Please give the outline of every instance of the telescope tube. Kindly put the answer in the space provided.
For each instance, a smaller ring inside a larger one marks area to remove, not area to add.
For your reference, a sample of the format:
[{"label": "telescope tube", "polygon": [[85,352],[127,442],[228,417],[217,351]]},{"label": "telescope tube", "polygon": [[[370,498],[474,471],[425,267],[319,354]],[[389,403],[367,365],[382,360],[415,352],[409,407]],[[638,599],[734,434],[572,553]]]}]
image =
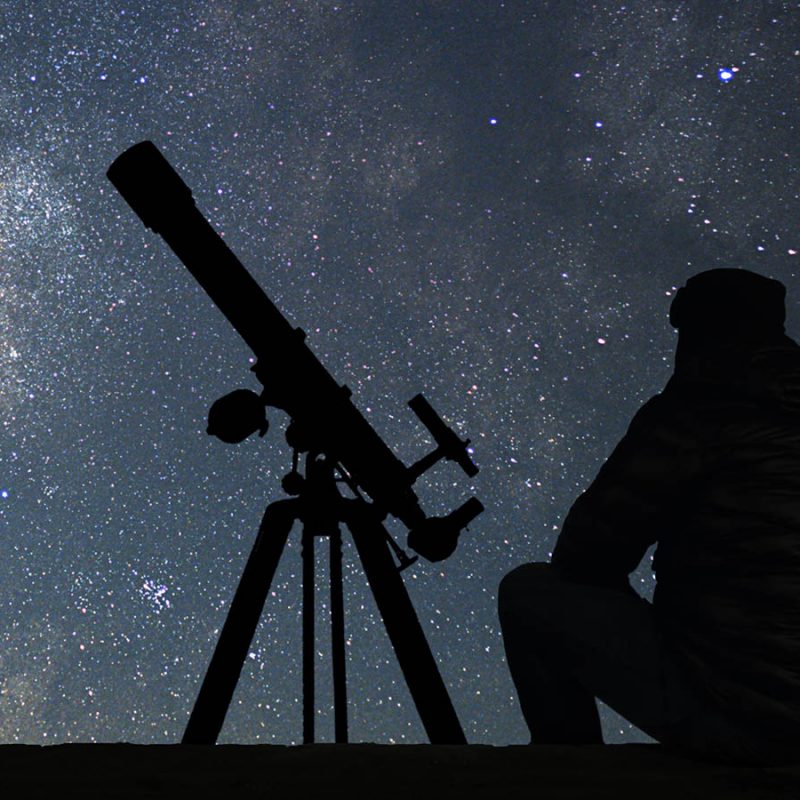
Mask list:
[{"label": "telescope tube", "polygon": [[153,143],[145,140],[122,153],[107,170],[107,177],[147,227],[162,237],[249,346],[257,358],[255,373],[265,387],[266,403],[284,409],[313,444],[313,451],[323,453],[342,465],[356,484],[372,498],[380,509],[396,516],[410,529],[425,520],[407,470],[350,400],[348,388],[338,385],[304,342],[304,334],[286,319],[196,207],[191,191]]}]

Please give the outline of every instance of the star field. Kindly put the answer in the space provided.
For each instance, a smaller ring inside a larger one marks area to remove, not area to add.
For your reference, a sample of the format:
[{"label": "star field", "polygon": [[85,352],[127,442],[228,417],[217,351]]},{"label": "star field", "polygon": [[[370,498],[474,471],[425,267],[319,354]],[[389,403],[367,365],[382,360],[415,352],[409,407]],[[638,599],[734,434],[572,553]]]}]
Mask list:
[{"label": "star field", "polygon": [[[228,447],[204,434],[209,403],[234,388],[257,388],[249,350],[163,242],[144,228],[104,176],[114,157],[139,140],[153,139],[192,189],[199,207],[289,320],[308,332],[310,346],[397,455],[409,464],[431,448],[427,434],[404,404],[420,390],[463,437],[471,438],[480,474],[471,482],[453,464],[435,467],[417,486],[427,513],[447,513],[474,492],[486,507],[447,562],[418,562],[403,575],[470,743],[523,743],[527,735],[505,664],[496,610],[497,583],[517,563],[548,558],[569,505],[587,486],[639,407],[670,375],[675,337],[666,320],[671,295],[691,274],[716,266],[744,266],[787,283],[787,333],[798,337],[798,3],[356,2],[6,2],[1,2],[0,169],[0,742],[44,743],[68,741],[179,742],[263,512],[292,463],[276,411],[267,437]],[[300,541],[296,530],[279,567],[220,741],[294,743],[301,739]],[[344,565],[350,730],[352,741],[420,742],[426,739],[354,552],[347,540]],[[333,738],[327,618],[327,546],[318,551],[318,738]],[[604,708],[606,741],[646,741],[646,736]],[[646,597],[654,587],[648,557],[631,579]]]}]

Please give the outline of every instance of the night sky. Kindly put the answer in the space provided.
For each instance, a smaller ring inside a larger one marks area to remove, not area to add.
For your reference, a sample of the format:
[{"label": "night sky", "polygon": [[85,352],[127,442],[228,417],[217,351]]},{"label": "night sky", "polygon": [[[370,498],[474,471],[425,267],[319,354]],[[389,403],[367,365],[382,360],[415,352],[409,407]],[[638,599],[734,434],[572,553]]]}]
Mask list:
[{"label": "night sky", "polygon": [[[487,507],[446,562],[418,562],[403,574],[469,741],[501,745],[528,741],[505,662],[495,609],[500,577],[520,562],[548,559],[569,504],[586,488],[643,401],[661,389],[670,375],[676,335],[666,320],[671,295],[691,274],[715,266],[745,266],[788,284],[787,333],[800,335],[798,140],[800,5],[795,2],[368,2],[25,2],[2,0],[0,8],[0,569],[0,741],[42,744],[67,741],[176,742],[180,739],[265,506],[281,496],[279,481],[292,462],[277,411],[269,435],[229,447],[204,433],[209,403],[234,388],[261,388],[249,371],[253,355],[161,239],[147,231],[104,176],[115,157],[138,140],[153,139],[191,188],[199,207],[291,322],[307,330],[309,345],[397,455],[408,464],[428,451],[431,440],[405,403],[421,390],[447,421],[472,442],[479,475],[470,481],[454,464],[439,465],[417,484],[426,511],[446,514],[474,492]],[[290,744],[302,740],[299,528],[284,555],[219,741]],[[349,540],[345,544],[350,740],[409,743],[427,741]],[[318,739],[332,741],[325,548],[319,546]],[[645,735],[603,707],[604,733],[608,742],[648,741]],[[631,580],[649,598],[653,587],[649,556]]]}]

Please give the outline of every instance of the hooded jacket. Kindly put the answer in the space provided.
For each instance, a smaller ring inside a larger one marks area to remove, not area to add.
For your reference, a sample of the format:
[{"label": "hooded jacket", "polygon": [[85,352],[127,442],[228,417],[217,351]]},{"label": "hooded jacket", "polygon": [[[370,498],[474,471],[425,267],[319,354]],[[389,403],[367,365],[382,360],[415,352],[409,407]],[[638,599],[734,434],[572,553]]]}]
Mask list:
[{"label": "hooded jacket", "polygon": [[653,604],[659,627],[699,689],[716,704],[771,732],[800,737],[800,347],[786,336],[765,343],[712,348],[677,358],[675,373],[663,391],[644,405],[588,490],[576,500],[564,523],[551,561],[573,578],[631,590],[628,578],[651,544],[657,543],[653,566],[657,581]]}]

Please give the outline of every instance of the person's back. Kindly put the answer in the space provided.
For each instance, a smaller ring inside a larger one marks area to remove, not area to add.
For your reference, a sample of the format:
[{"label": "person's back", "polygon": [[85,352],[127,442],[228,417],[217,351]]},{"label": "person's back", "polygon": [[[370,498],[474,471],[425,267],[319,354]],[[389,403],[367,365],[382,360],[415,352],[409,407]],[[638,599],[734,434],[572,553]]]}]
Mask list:
[{"label": "person's back", "polygon": [[800,347],[786,337],[766,343],[744,344],[701,352],[677,365],[676,373],[652,409],[670,426],[674,436],[687,431],[688,458],[681,479],[685,487],[666,517],[653,564],[657,580],[653,607],[666,635],[675,643],[704,689],[724,707],[769,724],[800,736]]},{"label": "person's back", "polygon": [[[783,334],[783,285],[744,270],[712,270],[692,278],[674,300],[669,319],[680,331],[675,373],[665,388],[636,414],[626,434],[590,486],[571,508],[554,549],[552,564],[528,564],[507,575],[501,586],[500,609],[508,659],[534,742],[597,741],[601,737],[589,701],[596,695],[660,741],[723,760],[784,761],[800,757],[800,347]],[[650,545],[657,542],[654,565],[657,581],[652,607],[633,593],[627,579]],[[538,652],[518,635],[524,630],[544,643]]]}]

